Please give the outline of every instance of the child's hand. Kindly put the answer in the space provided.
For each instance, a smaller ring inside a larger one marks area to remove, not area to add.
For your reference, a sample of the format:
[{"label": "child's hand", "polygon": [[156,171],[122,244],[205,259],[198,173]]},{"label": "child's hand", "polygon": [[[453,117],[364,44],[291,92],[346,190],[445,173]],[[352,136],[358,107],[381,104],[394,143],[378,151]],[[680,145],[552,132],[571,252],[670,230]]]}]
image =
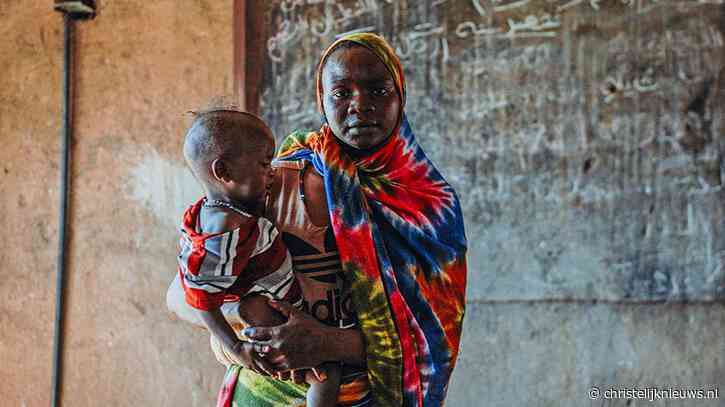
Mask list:
[{"label": "child's hand", "polygon": [[[268,346],[253,345],[252,343],[244,341],[237,341],[231,349],[227,349],[229,358],[236,364],[238,364],[259,374],[270,376],[274,374],[274,369],[271,363],[266,359],[270,350]],[[255,346],[259,346],[261,349],[255,349]]]}]

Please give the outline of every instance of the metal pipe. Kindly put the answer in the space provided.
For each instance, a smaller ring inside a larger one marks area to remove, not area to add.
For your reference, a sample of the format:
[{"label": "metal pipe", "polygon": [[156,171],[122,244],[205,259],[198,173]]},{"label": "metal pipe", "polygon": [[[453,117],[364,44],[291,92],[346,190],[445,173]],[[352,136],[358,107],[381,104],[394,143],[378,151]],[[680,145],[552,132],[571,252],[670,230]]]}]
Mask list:
[{"label": "metal pipe", "polygon": [[60,184],[59,197],[60,195],[58,246],[57,263],[55,316],[52,375],[52,390],[51,407],[57,407],[60,403],[60,395],[62,372],[64,285],[66,258],[66,230],[69,195],[70,145],[72,134],[72,116],[71,85],[73,46],[73,39],[74,19],[66,12],[64,18],[64,54],[63,77],[63,99],[62,106]]}]

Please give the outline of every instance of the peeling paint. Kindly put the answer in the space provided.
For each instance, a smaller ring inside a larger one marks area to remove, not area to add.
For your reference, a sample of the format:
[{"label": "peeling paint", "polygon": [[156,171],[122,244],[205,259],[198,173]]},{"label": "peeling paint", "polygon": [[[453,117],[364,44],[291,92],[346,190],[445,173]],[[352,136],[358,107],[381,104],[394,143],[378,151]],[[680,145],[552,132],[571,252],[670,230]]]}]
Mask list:
[{"label": "peeling paint", "polygon": [[129,183],[127,189],[128,198],[134,201],[150,212],[164,224],[170,227],[178,226],[185,209],[202,196],[203,192],[190,170],[179,162],[170,160],[161,156],[157,151],[152,148],[144,149],[145,154],[140,162],[130,170]]}]

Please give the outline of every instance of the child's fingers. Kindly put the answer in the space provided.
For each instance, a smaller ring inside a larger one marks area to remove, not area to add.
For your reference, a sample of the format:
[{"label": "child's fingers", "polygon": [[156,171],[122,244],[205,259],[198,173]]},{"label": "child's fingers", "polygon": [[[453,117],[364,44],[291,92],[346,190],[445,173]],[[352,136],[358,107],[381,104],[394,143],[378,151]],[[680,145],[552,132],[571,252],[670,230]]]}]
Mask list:
[{"label": "child's fingers", "polygon": [[273,308],[282,314],[284,317],[289,318],[290,314],[297,310],[288,302],[284,301],[280,301],[269,299],[268,304]]}]

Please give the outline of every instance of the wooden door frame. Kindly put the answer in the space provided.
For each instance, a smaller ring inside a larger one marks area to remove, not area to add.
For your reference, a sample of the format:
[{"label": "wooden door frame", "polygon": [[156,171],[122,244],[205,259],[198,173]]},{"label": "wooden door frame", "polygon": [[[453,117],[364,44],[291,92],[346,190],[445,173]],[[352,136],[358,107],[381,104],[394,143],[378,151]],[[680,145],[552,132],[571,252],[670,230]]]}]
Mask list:
[{"label": "wooden door frame", "polygon": [[259,114],[260,94],[264,68],[267,61],[266,49],[267,27],[264,16],[265,6],[265,0],[233,0],[233,63],[234,95],[241,109],[254,113]]}]

